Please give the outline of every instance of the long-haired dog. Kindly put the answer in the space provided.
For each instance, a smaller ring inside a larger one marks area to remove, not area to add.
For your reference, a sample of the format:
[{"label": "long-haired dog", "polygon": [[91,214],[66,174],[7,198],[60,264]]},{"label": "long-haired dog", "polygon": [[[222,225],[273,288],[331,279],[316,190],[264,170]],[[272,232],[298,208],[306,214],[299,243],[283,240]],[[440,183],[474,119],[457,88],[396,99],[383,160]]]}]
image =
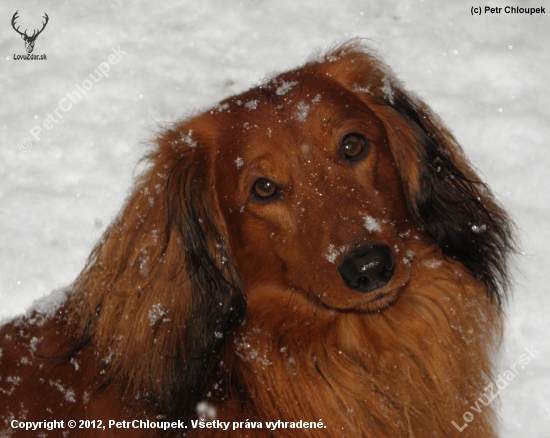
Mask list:
[{"label": "long-haired dog", "polygon": [[[487,398],[473,416],[462,416],[485,393],[492,377],[491,359],[501,339],[501,306],[507,287],[506,257],[512,246],[512,227],[509,219],[471,167],[455,139],[423,102],[407,93],[386,67],[353,41],[300,68],[282,74],[164,132],[148,159],[151,164],[139,180],[121,213],[97,244],[85,267],[55,311],[30,313],[5,324],[0,333],[0,436],[25,436],[29,422],[43,422],[37,430],[51,436],[139,436],[360,437],[495,436],[495,414]],[[52,420],[65,421],[61,429],[45,430]],[[76,428],[67,427],[69,420],[76,420]]]}]

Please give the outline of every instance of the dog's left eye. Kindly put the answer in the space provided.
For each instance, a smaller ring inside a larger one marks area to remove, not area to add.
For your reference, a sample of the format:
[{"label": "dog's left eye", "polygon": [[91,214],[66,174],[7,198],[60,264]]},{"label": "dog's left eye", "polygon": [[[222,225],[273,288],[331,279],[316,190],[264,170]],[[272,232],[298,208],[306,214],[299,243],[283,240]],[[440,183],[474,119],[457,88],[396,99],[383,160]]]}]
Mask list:
[{"label": "dog's left eye", "polygon": [[369,143],[367,139],[362,135],[358,133],[349,133],[344,136],[341,141],[340,148],[342,153],[347,160],[352,161],[356,161],[362,158],[365,154],[368,148]]},{"label": "dog's left eye", "polygon": [[274,182],[266,178],[259,178],[253,183],[252,188],[252,194],[254,198],[258,200],[265,201],[273,199],[277,197],[281,193],[277,186]]}]

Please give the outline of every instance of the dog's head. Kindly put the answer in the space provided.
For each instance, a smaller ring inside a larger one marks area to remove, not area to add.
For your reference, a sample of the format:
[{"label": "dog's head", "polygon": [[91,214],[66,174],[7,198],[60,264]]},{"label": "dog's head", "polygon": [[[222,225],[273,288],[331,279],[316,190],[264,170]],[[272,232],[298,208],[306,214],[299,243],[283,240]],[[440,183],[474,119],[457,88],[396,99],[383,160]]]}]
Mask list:
[{"label": "dog's head", "polygon": [[223,123],[215,142],[214,178],[218,203],[228,230],[229,243],[244,281],[245,293],[268,288],[302,294],[315,302],[334,309],[371,311],[382,308],[395,299],[410,275],[405,234],[416,228],[406,205],[398,170],[392,156],[384,123],[354,91],[349,90],[323,71],[323,65],[314,64],[279,76],[266,84],[223,102],[213,115]]},{"label": "dog's head", "polygon": [[322,60],[278,76],[263,85],[226,100],[204,116],[207,136],[187,123],[179,131],[190,133],[197,145],[212,151],[212,184],[231,250],[248,295],[256,290],[277,289],[303,294],[308,299],[333,309],[367,311],[379,310],[394,301],[410,277],[410,262],[414,254],[408,243],[420,233],[427,234],[445,254],[458,260],[486,285],[489,296],[501,303],[501,286],[506,284],[505,254],[509,246],[508,218],[493,200],[489,190],[477,177],[453,137],[423,103],[406,93],[384,65],[350,43],[332,52]]},{"label": "dog's head", "polygon": [[506,279],[505,255],[510,246],[510,221],[473,171],[453,137],[423,103],[408,94],[379,61],[352,43],[338,48],[320,60],[278,76],[263,85],[226,100],[204,114],[175,126],[158,139],[159,148],[149,158],[153,165],[141,179],[125,209],[92,254],[87,268],[76,282],[80,331],[114,355],[109,361],[109,375],[135,391],[149,394],[162,411],[188,419],[204,389],[205,379],[226,336],[244,316],[245,299],[251,302],[289,293],[302,295],[306,310],[321,306],[336,311],[366,312],[380,310],[394,302],[411,277],[411,241],[420,235],[461,263],[485,285],[489,297],[500,303]]}]

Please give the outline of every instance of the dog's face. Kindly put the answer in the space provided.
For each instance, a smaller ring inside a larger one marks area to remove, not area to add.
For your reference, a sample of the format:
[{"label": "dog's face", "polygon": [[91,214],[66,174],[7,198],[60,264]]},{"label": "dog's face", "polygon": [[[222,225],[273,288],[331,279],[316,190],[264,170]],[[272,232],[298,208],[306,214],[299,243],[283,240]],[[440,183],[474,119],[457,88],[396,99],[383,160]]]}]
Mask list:
[{"label": "dog's face", "polygon": [[411,223],[402,191],[400,179],[389,148],[385,128],[373,111],[352,92],[330,79],[300,71],[279,76],[268,84],[222,102],[215,115],[219,124],[214,173],[218,202],[228,229],[230,246],[242,275],[246,294],[251,294],[267,285],[278,290],[304,294],[309,299],[333,309],[372,311],[383,308],[395,300],[410,276],[409,254],[407,244]]}]

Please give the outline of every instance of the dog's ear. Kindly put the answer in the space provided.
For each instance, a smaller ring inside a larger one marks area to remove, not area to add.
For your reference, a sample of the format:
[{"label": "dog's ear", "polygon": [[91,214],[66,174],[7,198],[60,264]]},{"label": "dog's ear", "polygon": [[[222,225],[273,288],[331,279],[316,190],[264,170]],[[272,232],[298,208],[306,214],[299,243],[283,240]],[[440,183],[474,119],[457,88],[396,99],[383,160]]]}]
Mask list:
[{"label": "dog's ear", "polygon": [[372,109],[384,124],[392,154],[400,175],[409,210],[417,222],[439,245],[445,254],[459,261],[486,285],[490,297],[495,299],[500,305],[508,286],[506,259],[513,246],[513,229],[510,219],[494,198],[488,186],[481,181],[451,134],[423,102],[405,91],[402,85],[391,73],[387,67],[354,41],[338,48],[327,55],[328,74],[355,94]]},{"label": "dog's ear", "polygon": [[197,132],[204,128],[196,120],[169,131],[158,140],[158,149],[148,156],[149,168],[139,180],[122,212],[106,232],[92,253],[86,267],[73,285],[73,315],[69,326],[81,333],[80,343],[91,342],[101,354],[99,363],[106,380],[118,384],[129,400],[137,396],[144,397],[169,418],[190,419],[203,392],[218,352],[226,335],[237,325],[244,315],[245,302],[241,289],[239,276],[226,242],[225,229],[217,210],[211,166],[211,141]]}]

